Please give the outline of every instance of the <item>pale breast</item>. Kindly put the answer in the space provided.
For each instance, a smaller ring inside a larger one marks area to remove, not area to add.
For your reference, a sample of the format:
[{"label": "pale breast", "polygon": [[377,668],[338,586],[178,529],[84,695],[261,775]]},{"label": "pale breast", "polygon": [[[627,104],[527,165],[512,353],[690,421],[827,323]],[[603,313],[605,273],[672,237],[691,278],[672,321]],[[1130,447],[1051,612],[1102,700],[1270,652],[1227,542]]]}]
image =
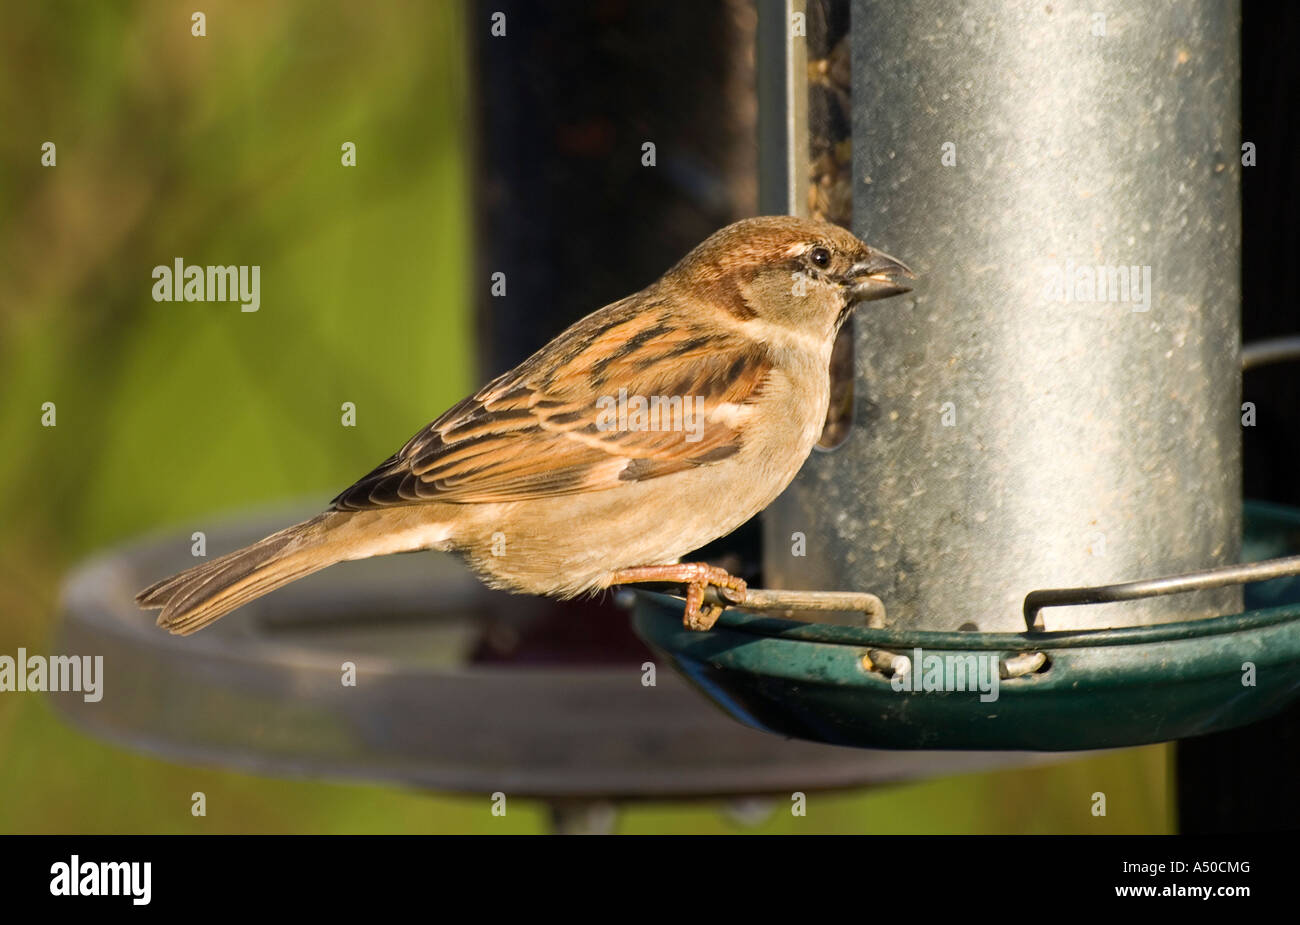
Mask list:
[{"label": "pale breast", "polygon": [[708,465],[643,481],[631,481],[607,490],[500,505],[475,505],[474,527],[465,531],[468,543],[457,544],[488,583],[533,593],[572,595],[607,586],[612,572],[623,568],[671,562],[736,528],[767,506],[793,479],[821,433],[828,402],[828,355],[800,358],[775,368],[755,403],[715,410],[745,423],[745,439],[738,453]]}]

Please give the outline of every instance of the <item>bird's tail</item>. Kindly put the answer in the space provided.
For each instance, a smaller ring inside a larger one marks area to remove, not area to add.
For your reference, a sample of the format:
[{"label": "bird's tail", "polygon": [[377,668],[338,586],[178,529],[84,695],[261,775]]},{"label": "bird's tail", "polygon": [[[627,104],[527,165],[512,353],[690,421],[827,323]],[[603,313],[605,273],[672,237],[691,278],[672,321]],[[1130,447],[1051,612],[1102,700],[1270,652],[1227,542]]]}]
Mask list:
[{"label": "bird's tail", "polygon": [[157,624],[176,634],[191,634],[246,603],[284,585],[349,557],[348,544],[339,537],[337,528],[351,516],[340,512],[327,512],[269,536],[253,544],[155,583],[137,594],[136,601],[143,609],[161,609]]}]

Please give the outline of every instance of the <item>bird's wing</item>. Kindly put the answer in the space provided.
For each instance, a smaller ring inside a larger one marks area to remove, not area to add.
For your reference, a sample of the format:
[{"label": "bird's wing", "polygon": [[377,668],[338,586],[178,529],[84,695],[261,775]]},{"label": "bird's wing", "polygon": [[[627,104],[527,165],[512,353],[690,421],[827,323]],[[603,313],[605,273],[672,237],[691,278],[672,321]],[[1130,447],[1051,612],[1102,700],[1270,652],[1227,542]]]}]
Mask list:
[{"label": "bird's wing", "polygon": [[[496,379],[416,434],[401,450],[333,500],[334,509],[349,511],[433,501],[460,503],[503,502],[602,490],[717,462],[737,452],[743,439],[749,407],[760,396],[772,369],[763,345],[727,331],[692,325],[625,299],[577,323],[516,369]],[[660,401],[657,429],[650,429],[654,419],[636,417],[636,399],[682,399],[676,406]],[[686,407],[695,412],[695,418],[683,417]],[[620,396],[626,416],[619,416]]]}]

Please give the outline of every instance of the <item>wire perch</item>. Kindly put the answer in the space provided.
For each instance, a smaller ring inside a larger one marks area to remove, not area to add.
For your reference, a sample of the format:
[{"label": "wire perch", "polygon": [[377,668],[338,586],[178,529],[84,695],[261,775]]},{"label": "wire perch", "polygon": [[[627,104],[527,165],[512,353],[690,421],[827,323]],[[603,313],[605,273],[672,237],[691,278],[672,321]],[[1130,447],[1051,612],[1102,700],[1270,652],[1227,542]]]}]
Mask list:
[{"label": "wire perch", "polygon": [[886,614],[884,602],[877,596],[868,592],[841,592],[780,590],[748,588],[743,603],[736,604],[721,596],[715,588],[709,587],[705,593],[705,602],[729,608],[766,614],[792,614],[801,611],[863,613],[867,618],[867,625],[872,628],[882,628],[885,624]]},{"label": "wire perch", "polygon": [[1044,629],[1040,611],[1047,607],[1118,602],[1198,590],[1212,589],[1284,577],[1300,575],[1300,555],[1251,563],[1228,565],[1180,575],[1087,587],[1035,590],[1025,597],[1023,608],[1027,629],[1033,632]]}]

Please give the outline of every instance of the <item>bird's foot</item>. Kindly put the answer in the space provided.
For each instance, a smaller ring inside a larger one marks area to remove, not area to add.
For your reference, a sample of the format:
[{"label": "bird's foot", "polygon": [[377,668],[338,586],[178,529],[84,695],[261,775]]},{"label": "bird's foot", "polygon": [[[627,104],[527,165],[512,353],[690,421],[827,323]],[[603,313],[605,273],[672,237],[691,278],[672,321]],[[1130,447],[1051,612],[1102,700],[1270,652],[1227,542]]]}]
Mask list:
[{"label": "bird's foot", "polygon": [[743,604],[748,590],[745,581],[721,568],[703,563],[681,563],[677,564],[636,567],[615,571],[609,585],[666,582],[685,584],[687,588],[686,603],[683,619],[684,626],[690,630],[705,631],[711,629],[725,608],[721,604],[704,602],[705,590],[711,586],[717,588],[720,596],[733,604]]}]

